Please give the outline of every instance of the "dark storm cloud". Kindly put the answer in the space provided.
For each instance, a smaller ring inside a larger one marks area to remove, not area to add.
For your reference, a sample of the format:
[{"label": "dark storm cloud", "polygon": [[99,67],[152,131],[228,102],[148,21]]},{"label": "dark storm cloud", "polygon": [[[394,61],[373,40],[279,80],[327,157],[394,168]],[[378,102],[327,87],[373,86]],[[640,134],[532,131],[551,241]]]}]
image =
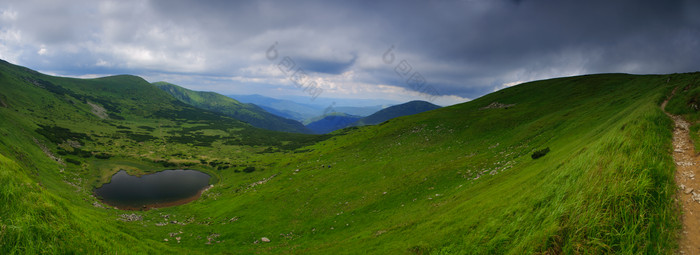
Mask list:
[{"label": "dark storm cloud", "polygon": [[[196,89],[215,90],[226,93],[242,86],[276,87],[293,91],[291,84],[275,67],[279,59],[269,60],[264,52],[273,44],[281,57],[289,57],[334,96],[382,98],[394,92],[397,98],[425,99],[408,92],[416,88],[394,70],[403,59],[411,68],[411,73],[419,73],[440,95],[451,96],[451,102],[477,97],[493,90],[525,81],[562,76],[606,72],[653,73],[700,71],[700,4],[696,1],[556,1],[520,0],[486,1],[466,0],[460,1],[153,1],[116,2],[105,1],[29,2],[19,1],[0,4],[0,57],[42,70],[71,75],[90,73],[110,74],[128,72],[154,79],[174,79]],[[388,64],[381,58],[390,48],[397,61]],[[208,80],[201,84],[195,80]]]}]

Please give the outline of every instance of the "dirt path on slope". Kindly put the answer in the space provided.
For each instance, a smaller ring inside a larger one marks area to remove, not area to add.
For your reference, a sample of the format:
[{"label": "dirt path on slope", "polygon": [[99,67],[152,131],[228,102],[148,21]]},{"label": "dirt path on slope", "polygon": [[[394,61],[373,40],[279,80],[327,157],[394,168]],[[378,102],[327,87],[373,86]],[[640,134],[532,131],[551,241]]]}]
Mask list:
[{"label": "dirt path on slope", "polygon": [[673,156],[676,167],[675,180],[680,189],[679,190],[677,196],[682,206],[683,213],[681,217],[683,227],[680,239],[678,254],[700,255],[700,157],[696,156],[693,144],[689,134],[689,126],[691,125],[680,116],[672,115],[665,111],[665,107],[668,101],[675,95],[676,89],[674,89],[671,95],[662,103],[661,107],[664,112],[675,121],[675,127],[673,133]]}]

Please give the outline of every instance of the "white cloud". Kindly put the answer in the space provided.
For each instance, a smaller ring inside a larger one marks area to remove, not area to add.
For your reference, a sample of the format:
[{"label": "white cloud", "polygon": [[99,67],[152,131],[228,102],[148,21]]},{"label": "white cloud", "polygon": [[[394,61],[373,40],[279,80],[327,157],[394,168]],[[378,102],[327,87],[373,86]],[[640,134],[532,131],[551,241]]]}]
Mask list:
[{"label": "white cloud", "polygon": [[46,55],[48,51],[47,50],[45,46],[43,44],[37,52],[38,55]]}]

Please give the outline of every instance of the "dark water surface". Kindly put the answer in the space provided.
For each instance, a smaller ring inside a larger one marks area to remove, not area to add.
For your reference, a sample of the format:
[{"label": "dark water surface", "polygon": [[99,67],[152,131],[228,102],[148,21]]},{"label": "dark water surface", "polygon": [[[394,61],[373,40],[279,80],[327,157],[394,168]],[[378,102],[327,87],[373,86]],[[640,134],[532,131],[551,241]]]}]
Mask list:
[{"label": "dark water surface", "polygon": [[95,190],[96,195],[101,198],[104,203],[123,209],[138,209],[156,207],[162,207],[183,204],[195,200],[200,194],[200,192],[209,186],[210,175],[194,170],[166,170],[152,174],[144,175],[140,177],[128,175],[124,170],[122,170],[113,175],[110,182]]}]

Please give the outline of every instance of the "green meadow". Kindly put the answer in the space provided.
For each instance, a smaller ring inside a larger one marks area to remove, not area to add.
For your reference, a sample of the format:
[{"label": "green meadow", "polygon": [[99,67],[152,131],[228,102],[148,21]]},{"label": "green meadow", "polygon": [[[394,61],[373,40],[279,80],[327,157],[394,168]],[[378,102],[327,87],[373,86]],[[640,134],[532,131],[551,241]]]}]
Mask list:
[{"label": "green meadow", "polygon": [[[374,126],[346,128],[327,135],[294,134],[260,129],[227,116],[188,105],[137,76],[117,76],[94,79],[56,78],[3,62],[0,67],[0,254],[76,253],[81,254],[260,254],[603,254],[673,254],[680,228],[671,145],[673,122],[658,107],[674,88],[679,88],[666,109],[695,121],[699,118],[693,104],[700,94],[696,73],[664,75],[600,74],[535,81],[500,90],[469,102],[390,120]],[[212,188],[204,192],[201,198],[185,205],[141,211],[121,211],[103,204],[92,193],[122,168],[135,176],[167,169],[196,169],[212,175]],[[546,155],[533,160],[532,153],[548,148]]]}]

